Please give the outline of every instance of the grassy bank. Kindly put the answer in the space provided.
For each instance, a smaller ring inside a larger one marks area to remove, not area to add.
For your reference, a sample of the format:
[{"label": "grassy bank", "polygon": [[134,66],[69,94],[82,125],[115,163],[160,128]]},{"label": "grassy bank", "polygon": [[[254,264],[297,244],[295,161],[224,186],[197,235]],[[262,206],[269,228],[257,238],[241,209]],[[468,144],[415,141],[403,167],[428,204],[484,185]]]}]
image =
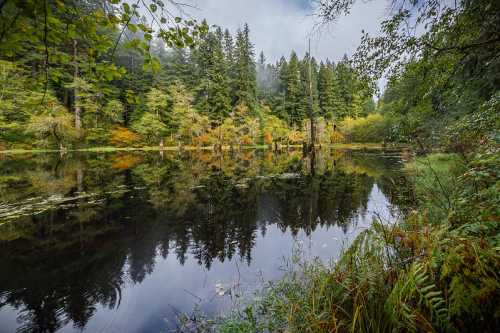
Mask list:
[{"label": "grassy bank", "polygon": [[[84,152],[109,152],[132,151],[194,151],[198,150],[207,151],[214,151],[216,147],[212,146],[196,147],[198,146],[168,146],[162,147],[156,146],[134,147],[115,147],[109,146],[107,147],[93,147],[77,149],[66,149],[62,150],[56,149],[16,149],[0,150],[0,154],[28,154],[51,153]],[[380,149],[385,147],[384,145],[377,143],[338,143],[340,144],[324,145],[322,147],[337,149],[350,149],[354,150],[361,149]],[[232,146],[226,145],[221,147],[223,151],[238,150],[271,149],[273,147],[266,145],[260,145]],[[279,147],[282,149],[293,149],[302,148],[302,145],[284,145]]]},{"label": "grassy bank", "polygon": [[500,238],[499,229],[500,185],[498,179],[499,155],[495,151],[478,154],[467,164],[455,155],[436,154],[416,159],[407,165],[414,184],[415,202],[400,223],[390,225],[375,220],[372,228],[362,233],[336,264],[332,265],[297,260],[282,280],[263,287],[259,301],[251,302],[215,324],[212,329],[217,332],[421,332],[494,332],[500,324]]}]

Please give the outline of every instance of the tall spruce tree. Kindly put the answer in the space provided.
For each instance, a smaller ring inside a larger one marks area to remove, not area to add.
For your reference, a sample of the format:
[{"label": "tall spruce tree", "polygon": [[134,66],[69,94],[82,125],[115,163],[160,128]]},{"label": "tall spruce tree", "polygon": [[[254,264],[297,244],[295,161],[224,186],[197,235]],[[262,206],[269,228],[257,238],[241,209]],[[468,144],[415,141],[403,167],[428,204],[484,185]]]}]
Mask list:
[{"label": "tall spruce tree", "polygon": [[224,54],[222,41],[223,35],[219,28],[214,32],[211,31],[203,37],[196,54],[200,75],[197,90],[196,103],[200,112],[204,113],[213,121],[219,123],[230,114],[231,108],[229,86],[227,75],[227,67]]},{"label": "tall spruce tree", "polygon": [[[312,94],[312,102],[313,100],[312,111],[315,116],[318,108],[317,69],[317,64],[315,59],[313,58],[310,59],[308,52],[300,63],[300,77],[301,81],[300,98],[300,104],[299,108],[300,112],[300,115],[306,116],[310,107],[310,94]],[[309,76],[309,71],[311,72]]]},{"label": "tall spruce tree", "polygon": [[334,119],[335,104],[334,87],[333,69],[329,66],[321,62],[320,65],[318,83],[319,97],[320,115],[326,119]]},{"label": "tall spruce tree", "polygon": [[273,113],[278,117],[284,120],[290,121],[286,112],[287,86],[287,79],[288,63],[286,58],[283,55],[276,64],[276,71],[277,91],[277,95],[274,101],[273,106]]},{"label": "tall spruce tree", "polygon": [[235,70],[236,74],[235,87],[236,104],[243,104],[250,108],[251,111],[255,111],[256,105],[256,66],[254,58],[254,51],[253,46],[250,40],[250,30],[248,24],[245,24],[243,30],[238,30],[236,39],[235,50]]},{"label": "tall spruce tree", "polygon": [[286,115],[291,125],[300,126],[302,120],[305,116],[306,110],[301,102],[303,97],[302,94],[301,73],[299,60],[295,51],[292,51],[289,62],[282,72],[282,78],[284,86],[284,93],[285,99],[284,103]]},{"label": "tall spruce tree", "polygon": [[352,107],[354,99],[355,92],[355,80],[353,70],[349,64],[348,59],[346,55],[344,55],[343,59],[339,62],[335,68],[336,79],[337,81],[337,86],[335,89],[339,91],[341,98],[341,102],[337,111],[336,115],[340,120],[347,116],[356,116],[352,114]]},{"label": "tall spruce tree", "polygon": [[233,38],[229,30],[227,28],[224,32],[224,36],[223,38],[224,42],[223,44],[225,61],[226,65],[226,77],[228,81],[229,88],[231,99],[231,104],[235,104],[235,86],[234,88],[236,76],[235,69],[235,58],[234,43]]}]

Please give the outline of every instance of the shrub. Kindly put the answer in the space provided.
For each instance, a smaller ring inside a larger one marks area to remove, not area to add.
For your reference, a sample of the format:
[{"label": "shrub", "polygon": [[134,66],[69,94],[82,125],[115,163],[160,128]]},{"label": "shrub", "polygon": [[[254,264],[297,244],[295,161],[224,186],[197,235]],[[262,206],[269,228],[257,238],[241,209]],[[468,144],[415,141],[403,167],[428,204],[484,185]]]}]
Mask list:
[{"label": "shrub", "polygon": [[342,132],[349,141],[356,142],[381,142],[386,140],[388,131],[388,121],[380,114],[375,113],[367,116],[354,119],[349,117],[343,120],[340,127]]},{"label": "shrub", "polygon": [[460,118],[446,128],[443,142],[445,147],[449,150],[460,154],[464,157],[475,150],[478,147],[487,143],[498,141],[500,130],[500,117],[498,116],[500,112],[500,92],[498,92],[478,110],[465,116]]},{"label": "shrub", "polygon": [[304,133],[303,133],[299,131],[291,131],[288,135],[288,140],[293,144],[301,144],[304,140]]},{"label": "shrub", "polygon": [[205,134],[198,136],[193,139],[195,145],[199,145],[204,146],[210,145],[212,143],[212,139],[208,134]]},{"label": "shrub", "polygon": [[92,146],[96,146],[103,145],[107,144],[109,140],[110,134],[105,128],[97,127],[99,128],[91,128],[86,130],[85,133],[85,138],[86,142]]},{"label": "shrub", "polygon": [[241,139],[241,144],[244,145],[251,145],[253,144],[253,140],[252,139],[249,135],[244,135]]},{"label": "shrub", "polygon": [[273,138],[271,133],[267,131],[265,131],[263,136],[264,138],[264,140],[265,144],[270,145],[273,143]]},{"label": "shrub", "polygon": [[115,145],[120,147],[124,147],[132,145],[136,143],[139,139],[138,135],[130,130],[124,127],[117,127],[111,131],[110,140],[111,143]]},{"label": "shrub", "polygon": [[331,143],[343,143],[345,141],[345,137],[341,132],[337,131],[333,131],[330,137]]}]

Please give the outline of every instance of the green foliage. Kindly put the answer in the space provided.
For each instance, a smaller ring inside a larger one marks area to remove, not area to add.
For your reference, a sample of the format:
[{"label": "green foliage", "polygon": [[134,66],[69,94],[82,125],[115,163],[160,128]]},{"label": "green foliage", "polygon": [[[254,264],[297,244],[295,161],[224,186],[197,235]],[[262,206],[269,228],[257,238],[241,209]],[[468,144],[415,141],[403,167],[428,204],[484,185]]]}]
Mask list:
[{"label": "green foliage", "polygon": [[[450,149],[465,156],[475,148],[489,122],[489,130],[495,128],[498,132],[498,121],[494,117],[495,100],[498,93],[498,85],[493,82],[499,76],[498,39],[494,37],[500,29],[498,17],[499,9],[498,2],[489,0],[461,1],[454,5],[437,1],[427,1],[397,4],[393,15],[382,24],[382,35],[378,37],[370,37],[365,33],[353,61],[359,73],[373,79],[389,72],[389,84],[382,97],[378,111],[393,118],[391,140],[417,144],[422,151],[444,144]],[[337,15],[343,11],[329,5],[343,3],[348,8],[354,2],[327,0],[328,7],[334,11],[329,14]],[[425,33],[416,36],[410,32],[424,27]],[[486,103],[490,103],[490,111],[487,111]],[[483,120],[483,129],[478,127]]]},{"label": "green foliage", "polygon": [[76,133],[73,127],[73,117],[68,113],[66,109],[59,105],[52,96],[47,96],[48,99],[52,99],[52,102],[48,102],[47,108],[39,113],[32,115],[26,128],[26,132],[33,135],[43,141],[42,145],[47,146],[55,144],[58,148],[64,144],[67,144],[76,138]]},{"label": "green foliage", "polygon": [[103,121],[107,124],[119,124],[123,123],[123,119],[122,119],[124,111],[124,106],[122,102],[114,99],[107,102],[102,111],[102,113]]},{"label": "green foliage", "polygon": [[243,30],[238,30],[236,37],[234,50],[235,66],[235,88],[236,104],[242,104],[247,106],[253,111],[256,107],[256,95],[257,91],[256,82],[256,70],[254,48],[250,39],[250,30],[248,24],[245,24]]},{"label": "green foliage", "polygon": [[355,119],[348,117],[343,120],[340,125],[340,130],[347,139],[353,142],[378,142],[385,141],[388,136],[389,124],[387,119],[379,114],[375,113],[367,116]]},{"label": "green foliage", "polygon": [[[250,145],[261,144],[266,137],[268,143],[301,143],[307,135],[303,120],[308,118],[310,85],[313,93],[313,112],[331,121],[339,119],[347,115],[355,116],[363,113],[363,100],[354,96],[364,96],[352,82],[358,82],[353,71],[344,60],[341,74],[331,62],[318,66],[315,59],[307,55],[301,60],[293,51],[289,62],[285,60],[276,65],[266,63],[263,53],[257,69],[254,47],[250,38],[250,27],[246,25],[233,37],[230,32],[219,27],[208,28],[206,21],[199,25],[194,22],[172,20],[173,28],[165,32],[161,23],[154,33],[145,18],[138,16],[142,8],[159,18],[167,12],[157,3],[142,2],[138,5],[117,2],[114,12],[91,1],[88,5],[76,2],[51,4],[46,8],[40,3],[14,4],[10,2],[2,9],[1,16],[21,10],[16,26],[34,34],[28,44],[25,33],[6,31],[7,46],[20,37],[22,46],[13,57],[6,48],[0,48],[0,59],[9,59],[15,62],[1,60],[0,79],[3,93],[0,98],[0,139],[8,145],[31,144],[25,128],[32,116],[31,110],[43,107],[45,93],[50,90],[60,104],[74,116],[75,146],[97,146],[120,141],[112,140],[114,127],[120,125],[141,135],[146,145],[169,138],[168,144],[217,144],[222,137],[224,143]],[[35,29],[37,20],[45,15],[47,9],[47,33]],[[321,142],[327,142],[329,126],[322,123]],[[229,140],[228,133],[234,133],[238,138]],[[189,26],[187,30],[177,29],[184,24]],[[173,47],[189,45],[190,49]],[[278,118],[263,119],[272,114]],[[260,110],[260,105],[266,105],[266,110]],[[227,134],[220,136],[219,129]],[[192,37],[192,43],[186,40]]]},{"label": "green foliage", "polygon": [[320,65],[318,82],[320,114],[324,117],[331,119],[334,117],[335,107],[334,94],[335,92],[333,86],[334,74],[332,69],[328,66],[325,66],[322,62]]},{"label": "green foliage", "polygon": [[167,134],[168,130],[167,126],[155,115],[148,112],[149,113],[144,113],[142,117],[132,125],[132,129],[136,132],[140,134],[146,143],[152,144],[156,144],[160,142],[163,137]]},{"label": "green foliage", "polygon": [[264,138],[267,144],[271,144],[274,142],[278,142],[280,143],[287,139],[290,130],[285,122],[279,118],[275,116],[268,113],[264,113],[263,118],[264,126],[263,124],[264,131]]},{"label": "green foliage", "polygon": [[446,132],[443,141],[443,145],[450,150],[459,153],[465,157],[475,150],[478,146],[483,145],[483,149],[489,147],[500,144],[500,113],[500,92],[497,92],[490,100],[486,102],[477,110],[467,115],[452,123],[446,128]]},{"label": "green foliage", "polygon": [[424,210],[431,216],[433,221],[440,221],[448,216],[453,208],[453,196],[457,194],[453,192],[457,190],[457,174],[464,171],[464,164],[457,155],[443,154],[439,153],[417,158],[411,163],[405,166],[413,179],[415,186],[415,195],[420,207]]},{"label": "green foliage", "polygon": [[199,78],[199,82],[196,88],[197,92],[196,104],[199,110],[213,120],[221,121],[221,119],[225,118],[229,115],[231,107],[231,102],[229,77],[227,76],[229,65],[225,57],[223,47],[222,33],[219,27],[218,32],[210,32],[201,38],[199,47],[194,51],[194,58],[198,66],[199,70],[198,74]]}]

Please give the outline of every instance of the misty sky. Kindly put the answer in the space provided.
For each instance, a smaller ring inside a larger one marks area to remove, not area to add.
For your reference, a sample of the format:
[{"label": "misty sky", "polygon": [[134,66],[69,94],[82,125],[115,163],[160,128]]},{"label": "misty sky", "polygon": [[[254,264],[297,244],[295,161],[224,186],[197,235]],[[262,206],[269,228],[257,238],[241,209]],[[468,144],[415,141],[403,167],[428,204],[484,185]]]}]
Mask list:
[{"label": "misty sky", "polygon": [[[288,56],[293,48],[301,57],[307,49],[307,38],[312,34],[316,19],[311,15],[312,11],[309,0],[191,0],[187,3],[195,4],[199,9],[189,9],[190,14],[199,19],[206,18],[210,24],[215,24],[229,29],[233,32],[247,21],[250,26],[252,39],[257,55],[263,49],[268,61],[273,62],[283,55]],[[317,59],[323,60],[327,58],[337,61],[346,53],[350,56],[359,43],[362,29],[376,35],[380,22],[387,13],[388,0],[375,0],[369,1],[359,0],[348,17],[341,18],[338,22],[327,29],[322,29],[322,34],[315,34],[311,35],[312,53]]]}]

